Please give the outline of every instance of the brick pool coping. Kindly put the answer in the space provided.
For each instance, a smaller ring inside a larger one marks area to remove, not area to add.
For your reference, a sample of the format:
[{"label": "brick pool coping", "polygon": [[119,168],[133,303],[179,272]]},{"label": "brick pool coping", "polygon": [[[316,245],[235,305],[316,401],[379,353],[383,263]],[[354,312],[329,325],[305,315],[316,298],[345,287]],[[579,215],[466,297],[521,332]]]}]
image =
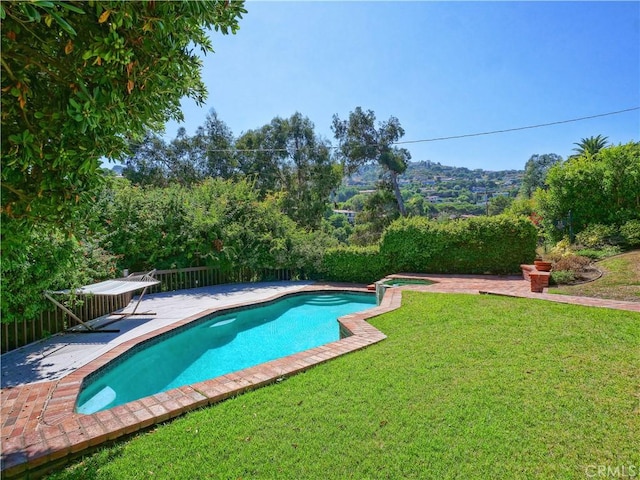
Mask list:
[{"label": "brick pool coping", "polygon": [[[275,382],[347,353],[361,349],[385,339],[385,335],[369,324],[366,320],[400,307],[401,297],[399,290],[393,290],[386,294],[380,305],[365,312],[346,315],[339,319],[342,332],[345,328],[351,335],[334,342],[209,380],[163,392],[103,411],[88,415],[74,413],[75,403],[84,378],[138,344],[216,312],[256,304],[247,302],[217,309],[210,309],[121,344],[60,380],[36,383],[2,389],[2,477],[7,478],[41,474],[104,443],[123,437],[191,411]],[[258,303],[267,303],[284,296],[315,291],[367,291],[360,286],[342,286],[318,285],[306,287],[297,293],[280,293]]]}]

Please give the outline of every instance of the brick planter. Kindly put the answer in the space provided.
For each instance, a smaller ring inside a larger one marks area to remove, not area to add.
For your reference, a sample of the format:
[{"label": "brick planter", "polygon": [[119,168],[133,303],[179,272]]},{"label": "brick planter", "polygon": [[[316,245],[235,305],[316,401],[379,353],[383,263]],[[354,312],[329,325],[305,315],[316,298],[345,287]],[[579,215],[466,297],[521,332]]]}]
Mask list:
[{"label": "brick planter", "polygon": [[541,271],[537,269],[535,265],[521,265],[521,267],[524,279],[530,281],[531,288],[531,292],[538,293],[543,293],[544,288],[548,287],[550,278],[550,271]]}]

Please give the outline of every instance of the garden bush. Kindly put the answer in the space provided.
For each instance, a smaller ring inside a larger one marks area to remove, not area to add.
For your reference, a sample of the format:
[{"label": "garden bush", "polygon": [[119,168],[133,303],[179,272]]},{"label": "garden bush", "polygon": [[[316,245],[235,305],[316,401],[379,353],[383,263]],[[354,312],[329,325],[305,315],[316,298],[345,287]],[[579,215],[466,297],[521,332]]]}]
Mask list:
[{"label": "garden bush", "polygon": [[591,259],[587,257],[578,255],[567,255],[556,262],[553,266],[553,272],[562,271],[578,271],[582,270],[591,264]]},{"label": "garden bush", "polygon": [[640,220],[631,220],[626,223],[620,228],[620,233],[623,238],[626,245],[631,248],[635,248],[640,247]]},{"label": "garden bush", "polygon": [[580,249],[575,251],[575,254],[582,256],[587,257],[593,260],[599,260],[613,256],[621,253],[622,249],[617,246],[605,246],[598,249]]},{"label": "garden bush", "polygon": [[[35,319],[41,312],[52,309],[52,305],[43,295],[43,291],[64,289],[78,287],[86,283],[119,276],[115,257],[98,246],[96,239],[86,238],[80,241],[58,227],[38,225],[32,228],[22,248],[13,248],[4,252],[1,264],[1,318],[3,323]],[[3,233],[7,233],[7,227],[5,223]]]},{"label": "garden bush", "polygon": [[571,284],[571,283],[575,282],[576,278],[574,271],[566,270],[561,271],[555,271],[551,273],[550,282],[551,285]]},{"label": "garden bush", "polygon": [[520,273],[520,264],[533,262],[537,241],[537,230],[528,218],[505,215],[499,215],[491,217],[477,217],[441,223],[428,220],[423,217],[402,218],[396,221],[386,230],[381,241],[380,252],[391,270],[430,273],[495,274]]},{"label": "garden bush", "polygon": [[573,254],[569,254],[559,259],[553,266],[551,278],[553,284],[568,284],[576,282],[581,282],[593,280],[600,276],[600,272],[593,266],[590,258],[584,256]]},{"label": "garden bush", "polygon": [[[190,188],[178,185],[168,187],[139,188],[120,178],[102,200],[104,206],[102,215],[111,232],[107,248],[119,256],[120,267],[136,271],[154,268],[165,269],[204,266],[215,266],[224,271],[232,271],[241,268],[258,269],[301,268],[308,262],[316,264],[324,245],[331,242],[319,234],[312,236],[296,226],[295,222],[282,213],[277,196],[260,199],[249,181],[227,181],[210,179]],[[303,245],[312,240],[316,252]]]},{"label": "garden bush", "polygon": [[576,235],[576,243],[583,246],[592,248],[603,247],[607,245],[614,245],[619,243],[619,237],[618,230],[614,225],[590,224],[583,230]]},{"label": "garden bush", "polygon": [[326,280],[337,281],[363,283],[371,283],[380,279],[389,273],[386,263],[380,251],[378,246],[358,247],[343,247],[328,249],[325,253],[321,270],[322,277]]}]

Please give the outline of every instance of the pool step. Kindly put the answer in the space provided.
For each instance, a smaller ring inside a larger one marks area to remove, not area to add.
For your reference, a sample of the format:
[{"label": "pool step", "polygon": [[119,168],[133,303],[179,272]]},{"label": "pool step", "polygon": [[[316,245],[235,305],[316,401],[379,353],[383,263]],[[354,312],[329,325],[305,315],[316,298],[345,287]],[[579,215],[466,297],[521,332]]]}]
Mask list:
[{"label": "pool step", "polygon": [[339,305],[343,305],[348,303],[352,300],[342,297],[330,296],[325,296],[321,297],[317,297],[306,301],[305,304],[310,305],[322,306]]}]

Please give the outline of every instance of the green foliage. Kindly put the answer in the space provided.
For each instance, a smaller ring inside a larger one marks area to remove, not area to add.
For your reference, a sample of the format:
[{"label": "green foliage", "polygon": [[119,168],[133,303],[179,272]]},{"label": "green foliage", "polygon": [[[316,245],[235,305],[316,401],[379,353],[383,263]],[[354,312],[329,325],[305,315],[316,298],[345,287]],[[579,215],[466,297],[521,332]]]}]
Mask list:
[{"label": "green foliage", "polygon": [[533,199],[526,198],[520,197],[516,197],[513,201],[505,210],[504,213],[517,216],[524,216],[531,217],[535,211],[535,203]]},{"label": "green foliage", "polygon": [[536,189],[544,187],[547,174],[551,167],[562,162],[562,157],[555,154],[549,154],[537,155],[537,154],[530,157],[530,158],[525,165],[525,169],[520,190],[520,196],[527,198],[531,198]]},{"label": "green foliage", "polygon": [[51,304],[42,295],[43,291],[72,288],[96,281],[117,276],[115,258],[99,246],[100,237],[86,238],[82,242],[54,227],[37,226],[33,228],[25,239],[22,248],[13,248],[3,251],[1,266],[1,315],[3,323],[7,323],[35,318],[40,312],[51,308]]},{"label": "green foliage", "polygon": [[488,215],[493,216],[498,215],[504,213],[506,209],[510,206],[514,199],[503,195],[493,196],[489,201],[488,206]]},{"label": "green foliage", "polygon": [[577,147],[573,149],[576,153],[577,156],[585,155],[596,156],[601,150],[607,146],[608,137],[600,135],[584,138],[579,142],[574,143]]},{"label": "green foliage", "polygon": [[516,273],[520,271],[520,264],[529,263],[534,259],[537,240],[537,230],[528,218],[500,215],[493,217],[478,217],[447,222],[437,222],[418,217],[397,220],[386,230],[381,242],[380,251],[394,271],[404,271],[434,273],[453,273],[480,274],[484,273],[503,274]]},{"label": "green foliage", "polygon": [[174,185],[164,188],[144,188],[133,186],[125,179],[116,179],[112,189],[107,191],[102,199],[104,222],[109,225],[111,233],[108,239],[108,248],[119,256],[120,267],[132,270],[144,270],[152,268],[178,268],[194,266],[217,266],[225,270],[247,267],[251,269],[302,268],[318,264],[325,245],[336,244],[319,233],[309,233],[299,229],[294,222],[280,211],[279,201],[275,196],[260,200],[252,184],[245,180],[236,182],[210,179],[192,187]]},{"label": "green foliage", "polygon": [[618,230],[614,225],[590,224],[586,228],[576,235],[576,240],[577,244],[587,247],[602,247],[606,245],[612,245],[616,243],[616,237],[618,234]]},{"label": "green foliage", "polygon": [[353,233],[349,240],[351,244],[359,246],[373,245],[378,243],[386,227],[390,225],[399,215],[399,213],[394,195],[388,188],[381,188],[371,195],[367,195],[364,199],[364,205],[362,211],[356,215],[356,222]]},{"label": "green foliage", "polygon": [[630,220],[620,227],[620,233],[624,239],[625,243],[628,247],[633,248],[640,247],[640,220]]},{"label": "green foliage", "polygon": [[188,136],[184,128],[180,128],[175,139],[167,143],[158,135],[148,131],[143,139],[130,142],[129,146],[131,153],[123,158],[126,167],[122,174],[134,183],[143,186],[166,186],[171,183],[179,183],[185,185],[191,185],[210,177],[232,178],[236,172],[236,160],[232,151],[234,137],[228,126],[218,118],[216,112],[212,109],[207,116],[204,125],[199,127],[194,136]]},{"label": "green foliage", "polygon": [[547,176],[548,191],[538,190],[535,195],[546,231],[552,240],[556,240],[566,234],[570,228],[577,234],[592,224],[621,226],[628,221],[640,219],[640,142],[631,142],[627,144],[608,147],[600,150],[596,157],[587,153],[552,167]]},{"label": "green foliage", "polygon": [[342,182],[342,170],[330,154],[330,145],[315,134],[314,125],[308,118],[297,112],[288,119],[276,117],[268,124],[259,129],[246,132],[237,140],[239,173],[253,180],[263,196],[280,191],[283,210],[302,227],[315,228],[319,226],[331,194]]},{"label": "green foliage", "polygon": [[335,213],[328,216],[328,218],[323,220],[322,225],[322,230],[335,239],[341,244],[348,244],[349,237],[353,232],[353,227],[347,218],[344,214]]},{"label": "green foliage", "polygon": [[575,254],[595,260],[601,260],[622,253],[622,249],[617,246],[606,245],[602,247],[597,249],[579,249],[575,251]]},{"label": "green foliage", "polygon": [[368,284],[376,281],[388,274],[390,271],[385,260],[377,246],[359,247],[348,247],[336,248],[327,250],[324,257],[320,273],[324,279],[334,281],[365,283]]},{"label": "green foliage", "polygon": [[408,150],[393,146],[405,133],[398,119],[392,116],[385,122],[380,122],[377,128],[375,113],[371,110],[365,111],[359,106],[354,111],[350,112],[348,120],[340,120],[337,114],[333,116],[332,129],[335,137],[339,144],[338,155],[342,161],[344,172],[348,175],[355,173],[360,167],[368,163],[375,162],[382,168],[382,180],[389,183],[393,192],[401,215],[406,215],[403,199],[401,195],[398,183],[398,176],[406,171],[411,156]]},{"label": "green foliage", "polygon": [[571,270],[561,270],[559,271],[555,271],[551,272],[550,280],[550,284],[555,285],[570,284],[576,281],[575,271]]},{"label": "green foliage", "polygon": [[127,139],[143,135],[147,129],[159,130],[168,119],[181,120],[180,100],[187,95],[201,105],[207,94],[200,74],[201,62],[193,48],[198,48],[204,53],[214,51],[208,35],[212,29],[225,34],[238,31],[238,20],[245,11],[242,1],[201,1],[183,2],[124,2],[120,1],[76,2],[51,1],[31,2],[8,1],[2,3],[2,147],[3,157],[2,180],[2,216],[30,223],[37,221],[59,222],[72,215],[78,204],[87,200],[86,193],[102,180],[100,158],[118,159],[126,149]]}]

